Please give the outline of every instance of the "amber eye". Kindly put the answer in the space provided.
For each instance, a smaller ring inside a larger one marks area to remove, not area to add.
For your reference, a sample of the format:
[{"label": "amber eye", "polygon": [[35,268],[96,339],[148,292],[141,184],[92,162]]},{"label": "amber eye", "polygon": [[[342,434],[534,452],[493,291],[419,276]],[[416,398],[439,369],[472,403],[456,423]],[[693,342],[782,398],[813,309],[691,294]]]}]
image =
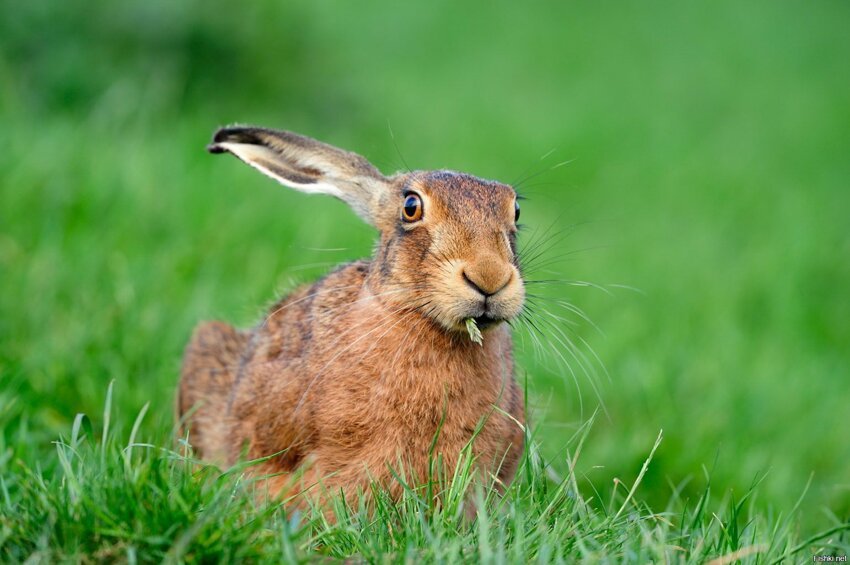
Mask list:
[{"label": "amber eye", "polygon": [[403,203],[402,214],[402,218],[407,222],[415,222],[421,219],[423,214],[423,207],[421,199],[418,195],[411,193],[406,196]]},{"label": "amber eye", "polygon": [[515,223],[519,220],[520,216],[520,207],[518,203],[518,202],[515,201]]}]

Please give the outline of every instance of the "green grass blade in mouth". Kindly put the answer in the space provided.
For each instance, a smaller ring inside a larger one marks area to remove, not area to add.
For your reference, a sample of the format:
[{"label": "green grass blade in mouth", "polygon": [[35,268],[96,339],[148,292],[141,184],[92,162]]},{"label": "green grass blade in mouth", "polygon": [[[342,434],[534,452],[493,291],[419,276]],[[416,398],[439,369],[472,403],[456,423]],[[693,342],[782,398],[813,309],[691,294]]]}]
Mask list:
[{"label": "green grass blade in mouth", "polygon": [[465,322],[467,331],[472,341],[480,345],[484,344],[483,343],[483,337],[481,332],[474,318],[467,318]]}]

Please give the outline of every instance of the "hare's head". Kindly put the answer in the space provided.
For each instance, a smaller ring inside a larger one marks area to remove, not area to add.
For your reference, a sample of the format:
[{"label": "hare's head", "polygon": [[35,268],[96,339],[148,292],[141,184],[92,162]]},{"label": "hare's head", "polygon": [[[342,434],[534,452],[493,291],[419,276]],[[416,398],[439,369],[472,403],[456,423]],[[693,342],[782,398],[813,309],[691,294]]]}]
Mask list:
[{"label": "hare's head", "polygon": [[303,192],[331,194],[348,203],[360,217],[380,230],[381,237],[369,278],[370,290],[391,308],[418,310],[447,329],[464,331],[466,319],[473,318],[484,329],[515,317],[520,313],[525,295],[516,253],[516,221],[519,215],[516,193],[510,186],[451,171],[414,172],[386,177],[362,157],[293,133],[252,127],[231,127],[218,130],[209,149],[213,153],[230,152],[248,164],[285,185]]}]

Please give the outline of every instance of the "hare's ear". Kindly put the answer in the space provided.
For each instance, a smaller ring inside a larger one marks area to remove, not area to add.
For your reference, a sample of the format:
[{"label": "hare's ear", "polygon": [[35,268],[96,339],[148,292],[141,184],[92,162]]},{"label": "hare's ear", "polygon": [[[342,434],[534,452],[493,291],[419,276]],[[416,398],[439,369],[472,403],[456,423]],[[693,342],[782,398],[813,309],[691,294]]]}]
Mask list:
[{"label": "hare's ear", "polygon": [[246,126],[219,128],[207,149],[212,153],[230,152],[244,162],[284,185],[303,192],[330,194],[348,203],[357,214],[372,225],[376,225],[379,214],[390,192],[390,181],[363,157],[291,132]]}]

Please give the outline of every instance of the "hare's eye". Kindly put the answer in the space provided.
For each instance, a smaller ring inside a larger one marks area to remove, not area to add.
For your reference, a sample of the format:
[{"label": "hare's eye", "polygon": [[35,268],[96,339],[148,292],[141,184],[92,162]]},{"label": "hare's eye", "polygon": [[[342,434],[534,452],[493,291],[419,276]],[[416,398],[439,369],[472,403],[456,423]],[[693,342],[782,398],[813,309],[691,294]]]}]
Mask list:
[{"label": "hare's eye", "polygon": [[423,214],[423,208],[421,199],[418,195],[411,193],[406,196],[403,203],[402,212],[402,217],[405,222],[415,222],[421,219]]},{"label": "hare's eye", "polygon": [[518,202],[515,201],[515,223],[519,220],[520,216],[520,207],[518,203]]}]

